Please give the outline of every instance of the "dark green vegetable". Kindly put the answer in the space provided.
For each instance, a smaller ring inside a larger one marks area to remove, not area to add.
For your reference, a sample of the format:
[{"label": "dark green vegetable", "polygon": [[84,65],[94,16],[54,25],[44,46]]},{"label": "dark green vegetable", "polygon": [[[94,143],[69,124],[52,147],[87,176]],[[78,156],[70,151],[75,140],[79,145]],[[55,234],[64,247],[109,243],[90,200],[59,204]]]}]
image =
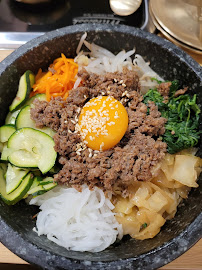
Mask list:
[{"label": "dark green vegetable", "polygon": [[196,94],[192,97],[187,94],[181,95],[177,97],[173,97],[178,88],[178,81],[173,81],[171,86],[169,95],[170,97],[168,102],[166,103],[163,102],[163,98],[157,90],[158,89],[150,90],[144,95],[144,103],[147,105],[148,101],[152,101],[158,106],[158,110],[162,113],[160,114],[167,119],[167,123],[165,125],[166,130],[162,137],[162,140],[167,143],[167,151],[172,154],[184,149],[195,146],[197,144],[200,137],[199,124],[199,118],[200,110],[196,102]]},{"label": "dark green vegetable", "polygon": [[144,229],[145,228],[148,226],[147,223],[145,223],[142,225]]}]

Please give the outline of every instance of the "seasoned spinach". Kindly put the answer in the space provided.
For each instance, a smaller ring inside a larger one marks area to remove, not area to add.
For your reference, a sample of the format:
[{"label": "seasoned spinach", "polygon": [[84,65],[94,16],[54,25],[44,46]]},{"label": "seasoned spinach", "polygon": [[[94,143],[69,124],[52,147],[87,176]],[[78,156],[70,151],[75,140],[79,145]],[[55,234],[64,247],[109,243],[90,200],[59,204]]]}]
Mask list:
[{"label": "seasoned spinach", "polygon": [[144,103],[148,105],[148,101],[152,101],[158,106],[158,110],[162,113],[160,114],[167,119],[167,123],[165,125],[165,132],[162,136],[162,140],[167,143],[167,151],[172,154],[184,149],[195,146],[197,144],[200,137],[200,132],[198,131],[199,125],[199,118],[200,110],[196,102],[196,94],[192,97],[187,94],[181,95],[177,97],[173,97],[178,88],[178,81],[173,81],[170,88],[169,99],[167,103],[163,103],[163,98],[157,90],[158,89],[150,90],[144,95]]}]

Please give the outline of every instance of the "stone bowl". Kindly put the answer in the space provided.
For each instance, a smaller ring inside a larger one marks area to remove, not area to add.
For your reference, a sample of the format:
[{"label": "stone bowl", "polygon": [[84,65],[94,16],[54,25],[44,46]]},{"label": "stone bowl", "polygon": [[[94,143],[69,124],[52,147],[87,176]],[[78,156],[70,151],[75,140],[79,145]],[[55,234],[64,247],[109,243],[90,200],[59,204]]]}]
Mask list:
[{"label": "stone bowl", "polygon": [[[160,232],[155,238],[147,240],[141,241],[136,240],[126,237],[119,243],[114,245],[102,252],[96,253],[68,251],[51,242],[44,236],[38,237],[33,230],[36,221],[31,218],[38,212],[37,207],[29,206],[23,201],[13,206],[7,206],[4,202],[0,200],[0,241],[13,252],[25,260],[34,265],[39,266],[45,269],[102,269],[106,270],[129,269],[155,269],[168,263],[184,253],[200,239],[202,235],[202,215],[201,211],[202,191],[202,180],[200,176],[199,182],[199,187],[196,189],[192,189],[187,200],[185,200],[177,212],[175,218],[165,224]],[[69,57],[74,57],[77,46],[81,36],[86,31],[88,34],[87,40],[107,48],[115,53],[123,49],[129,50],[135,47],[137,53],[142,55],[145,59],[151,63],[151,67],[165,79],[169,80],[178,79],[182,86],[188,86],[192,93],[199,93],[198,102],[202,104],[202,91],[201,87],[202,71],[200,66],[187,54],[168,41],[159,37],[131,27],[125,26],[120,26],[88,24],[84,25],[72,26],[51,32],[29,42],[18,49],[4,60],[0,64],[0,124],[3,124],[10,104],[16,94],[19,78],[27,69],[31,70],[35,73],[41,68],[47,68],[49,64],[63,52]],[[202,154],[202,149],[200,144],[198,154]]]}]

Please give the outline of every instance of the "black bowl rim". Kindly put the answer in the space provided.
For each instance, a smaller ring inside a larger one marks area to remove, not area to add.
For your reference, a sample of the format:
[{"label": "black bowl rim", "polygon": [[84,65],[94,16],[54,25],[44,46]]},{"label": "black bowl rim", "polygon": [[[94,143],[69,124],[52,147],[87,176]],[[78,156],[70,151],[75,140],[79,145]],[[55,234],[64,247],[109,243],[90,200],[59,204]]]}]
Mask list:
[{"label": "black bowl rim", "polygon": [[[142,269],[143,263],[144,261],[144,269],[155,269],[168,263],[180,256],[195,244],[202,236],[202,213],[200,213],[196,219],[179,235],[159,247],[137,257],[126,259],[121,259],[117,261],[100,262],[78,261],[61,256],[55,254],[42,249],[24,239],[23,235],[19,234],[15,231],[0,217],[0,240],[10,250],[23,259],[35,265],[48,269],[68,269],[65,267],[76,269],[108,269],[112,270],[117,268],[122,269]],[[12,53],[0,63],[0,75],[16,60],[24,54],[45,42],[68,34],[95,31],[119,32],[141,37],[146,39],[168,50],[191,68],[202,82],[202,69],[199,64],[181,49],[170,42],[157,36],[133,27],[122,25],[114,26],[106,24],[80,24],[82,25],[69,26],[46,33],[46,34],[34,39],[23,45]],[[170,256],[165,256],[165,248],[168,252]],[[174,248],[178,246],[177,250]],[[173,253],[172,250],[176,250]]]}]

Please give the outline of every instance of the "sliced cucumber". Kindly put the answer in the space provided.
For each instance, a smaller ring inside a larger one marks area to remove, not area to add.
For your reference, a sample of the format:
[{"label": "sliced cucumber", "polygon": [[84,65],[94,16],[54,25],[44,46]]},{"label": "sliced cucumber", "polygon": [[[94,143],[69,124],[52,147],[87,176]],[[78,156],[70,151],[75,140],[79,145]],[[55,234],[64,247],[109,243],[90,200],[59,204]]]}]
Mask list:
[{"label": "sliced cucumber", "polygon": [[32,188],[31,187],[27,194],[30,195],[32,195],[36,193],[36,192],[43,191],[45,192],[44,188],[42,187],[44,186],[36,186]]},{"label": "sliced cucumber", "polygon": [[0,168],[3,172],[3,176],[6,172],[7,170],[7,164],[3,163],[0,163]]},{"label": "sliced cucumber", "polygon": [[8,160],[8,156],[10,152],[10,150],[8,150],[7,146],[7,142],[10,137],[16,130],[14,126],[15,125],[7,124],[9,125],[5,125],[1,127],[0,128],[0,134],[1,150],[1,159],[2,161],[6,161]]},{"label": "sliced cucumber", "polygon": [[37,189],[32,195],[35,197],[43,194],[49,191],[57,186],[57,183],[50,183],[48,184],[43,186],[39,186],[44,188],[37,191]]},{"label": "sliced cucumber", "polygon": [[29,95],[31,91],[32,86],[34,83],[34,75],[32,72],[28,70],[21,76],[19,83],[18,91],[16,96],[9,108],[10,111],[12,112],[18,110],[26,101],[29,97]]},{"label": "sliced cucumber", "polygon": [[48,191],[52,189],[57,186],[57,183],[55,182],[51,183],[48,184],[43,186],[46,191]]},{"label": "sliced cucumber", "polygon": [[30,173],[26,175],[22,182],[17,189],[15,189],[12,193],[8,194],[6,192],[6,182],[4,177],[4,173],[2,167],[0,167],[0,194],[2,199],[5,203],[9,205],[13,205],[15,204],[22,199],[26,195],[32,184],[33,180],[33,175]]},{"label": "sliced cucumber", "polygon": [[10,164],[8,164],[8,166],[6,174],[6,193],[9,194],[15,190],[21,183],[22,182],[24,177],[26,176],[29,171],[30,170],[24,170],[20,168],[14,166]]},{"label": "sliced cucumber", "polygon": [[54,149],[54,142],[52,138],[48,135],[38,130],[30,128],[23,128],[18,130],[9,138],[7,147],[12,150],[8,158],[9,162],[18,167],[31,167],[35,168],[38,167],[43,174],[47,172],[54,166],[57,154]]},{"label": "sliced cucumber", "polygon": [[35,196],[38,195],[40,195],[48,191],[58,185],[56,184],[58,183],[52,182],[54,181],[52,177],[47,177],[41,181],[39,180],[41,179],[36,179],[35,177],[32,185],[30,189],[27,194],[29,195],[31,194]]},{"label": "sliced cucumber", "polygon": [[3,150],[4,144],[0,142],[0,152],[4,151]]},{"label": "sliced cucumber", "polygon": [[18,111],[10,112],[9,112],[6,118],[5,123],[6,124],[11,124],[15,125],[15,121],[17,116],[20,111],[21,110],[16,110]]},{"label": "sliced cucumber", "polygon": [[56,132],[51,129],[47,127],[40,128],[36,128],[35,122],[31,119],[30,114],[31,107],[32,106],[28,105],[24,107],[23,107],[19,113],[16,119],[16,120],[15,124],[17,129],[24,128],[24,127],[28,127],[36,129],[46,133],[47,134],[52,137],[53,137],[55,133]]},{"label": "sliced cucumber", "polygon": [[39,185],[45,186],[46,185],[54,182],[54,181],[53,177],[48,177],[44,178],[41,182],[40,180]]},{"label": "sliced cucumber", "polygon": [[26,105],[31,105],[32,108],[33,106],[33,102],[35,99],[39,99],[41,101],[46,101],[46,94],[40,93],[42,94],[36,94],[36,95],[32,97],[28,100],[27,101],[25,104]]},{"label": "sliced cucumber", "polygon": [[3,147],[1,155],[1,161],[8,161],[8,156],[13,152],[12,149],[8,149],[7,144],[7,142],[3,144]]},{"label": "sliced cucumber", "polygon": [[9,124],[7,125],[1,126],[0,129],[0,142],[3,143],[7,142],[9,138],[16,130],[14,125]]},{"label": "sliced cucumber", "polygon": [[33,193],[32,192],[31,190],[37,187],[40,183],[40,181],[43,179],[41,177],[35,176],[31,187],[30,186],[30,190],[26,193],[29,195]]}]

